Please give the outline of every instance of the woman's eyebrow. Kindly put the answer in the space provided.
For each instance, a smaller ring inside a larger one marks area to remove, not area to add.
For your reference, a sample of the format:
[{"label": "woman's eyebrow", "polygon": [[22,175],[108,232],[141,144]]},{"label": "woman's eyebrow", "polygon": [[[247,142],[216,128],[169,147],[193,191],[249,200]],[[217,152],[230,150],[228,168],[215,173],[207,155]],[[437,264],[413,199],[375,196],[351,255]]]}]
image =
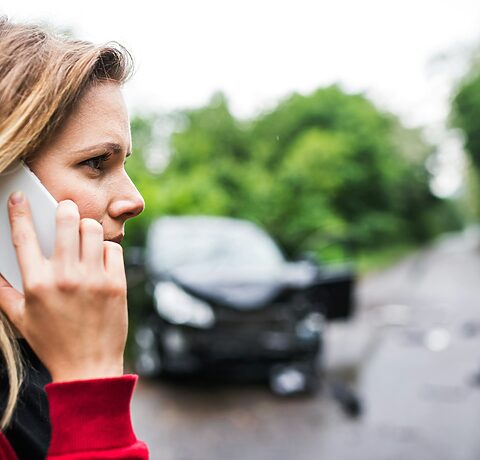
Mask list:
[{"label": "woman's eyebrow", "polygon": [[[87,147],[74,152],[72,153],[84,153],[89,152],[93,150],[100,149],[113,151],[113,153],[121,153],[122,149],[121,145],[117,143],[107,142],[103,142],[105,143],[102,143]],[[128,157],[131,155],[131,151],[127,152],[126,157]]]}]

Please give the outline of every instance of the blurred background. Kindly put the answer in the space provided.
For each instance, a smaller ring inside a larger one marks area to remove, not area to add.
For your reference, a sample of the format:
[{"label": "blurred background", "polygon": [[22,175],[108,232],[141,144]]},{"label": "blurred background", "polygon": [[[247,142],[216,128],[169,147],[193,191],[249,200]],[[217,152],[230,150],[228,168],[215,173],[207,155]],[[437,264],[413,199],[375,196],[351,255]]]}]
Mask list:
[{"label": "blurred background", "polygon": [[127,225],[125,252],[129,282],[130,331],[127,352],[128,371],[141,375],[132,405],[135,433],[149,444],[152,459],[174,460],[253,459],[449,459],[477,459],[480,455],[477,427],[480,421],[480,27],[480,2],[468,0],[338,1],[236,1],[80,2],[3,0],[0,11],[14,20],[44,23],[58,31],[95,42],[118,41],[133,53],[137,72],[124,89],[131,116],[133,152],[125,167],[147,202],[145,212]]}]

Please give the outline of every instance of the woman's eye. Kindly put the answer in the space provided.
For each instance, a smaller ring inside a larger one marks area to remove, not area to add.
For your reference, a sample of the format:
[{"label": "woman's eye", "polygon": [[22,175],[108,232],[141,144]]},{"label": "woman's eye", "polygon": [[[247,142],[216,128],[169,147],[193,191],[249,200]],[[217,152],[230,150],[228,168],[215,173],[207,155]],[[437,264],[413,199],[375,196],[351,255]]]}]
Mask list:
[{"label": "woman's eye", "polygon": [[80,164],[87,166],[93,170],[97,172],[103,170],[103,163],[107,161],[110,156],[110,154],[106,153],[108,154],[101,155],[84,161]]}]

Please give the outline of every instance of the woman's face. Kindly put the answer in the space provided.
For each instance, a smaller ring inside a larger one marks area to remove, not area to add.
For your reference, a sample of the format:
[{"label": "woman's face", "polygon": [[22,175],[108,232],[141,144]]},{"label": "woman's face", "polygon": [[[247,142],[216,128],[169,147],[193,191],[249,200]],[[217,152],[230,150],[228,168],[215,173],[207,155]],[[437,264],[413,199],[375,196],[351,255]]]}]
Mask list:
[{"label": "woman's face", "polygon": [[128,114],[119,84],[103,83],[89,89],[80,101],[74,111],[48,145],[43,148],[29,163],[31,169],[57,201],[69,199],[74,201],[78,206],[81,218],[94,218],[104,227],[104,240],[113,240],[119,243],[123,237],[125,221],[140,214],[144,208],[144,201],[124,169],[125,158],[131,153],[131,138]]}]

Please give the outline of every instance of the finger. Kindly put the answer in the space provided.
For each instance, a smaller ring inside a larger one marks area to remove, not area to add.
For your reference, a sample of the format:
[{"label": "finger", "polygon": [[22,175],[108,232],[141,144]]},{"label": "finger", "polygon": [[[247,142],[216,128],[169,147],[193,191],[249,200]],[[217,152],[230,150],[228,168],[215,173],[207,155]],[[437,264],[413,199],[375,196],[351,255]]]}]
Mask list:
[{"label": "finger", "polygon": [[77,205],[72,200],[64,200],[59,203],[56,212],[56,237],[55,244],[54,259],[58,261],[66,268],[72,267],[78,264],[80,256],[80,241],[79,231],[80,217]]},{"label": "finger", "polygon": [[119,281],[125,282],[126,278],[125,271],[123,253],[123,249],[121,245],[114,242],[106,241],[102,244],[104,244],[104,257],[105,269],[107,273],[115,279]]},{"label": "finger", "polygon": [[14,325],[18,324],[17,321],[21,313],[24,300],[24,296],[10,285],[0,274],[0,309],[6,314],[9,319]]},{"label": "finger", "polygon": [[103,251],[104,234],[102,225],[94,219],[86,218],[82,219],[80,224],[81,244],[81,259],[83,263],[85,263],[88,268],[97,270],[101,269],[103,272],[104,266],[104,249]]},{"label": "finger", "polygon": [[23,280],[31,279],[42,266],[44,262],[44,258],[40,248],[32,219],[31,210],[27,199],[22,192],[16,192],[10,196],[8,205],[9,217],[11,228],[12,242],[16,252],[18,262]]}]

